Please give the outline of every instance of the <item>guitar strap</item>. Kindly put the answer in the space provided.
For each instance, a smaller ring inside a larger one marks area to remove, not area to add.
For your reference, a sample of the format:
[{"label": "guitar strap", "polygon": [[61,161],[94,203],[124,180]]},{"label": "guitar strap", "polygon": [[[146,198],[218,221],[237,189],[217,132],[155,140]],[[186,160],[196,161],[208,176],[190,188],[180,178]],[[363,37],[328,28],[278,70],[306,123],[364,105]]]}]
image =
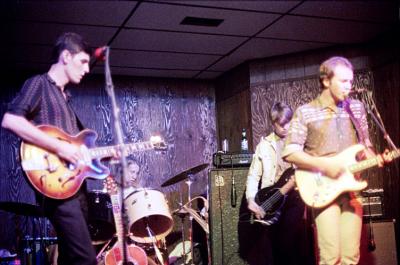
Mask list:
[{"label": "guitar strap", "polygon": [[356,131],[358,138],[359,142],[364,143],[362,144],[367,145],[366,141],[367,137],[364,132],[361,128],[359,120],[355,117],[350,107],[351,104],[350,101],[346,101],[344,105],[344,110],[348,113],[354,127]]}]

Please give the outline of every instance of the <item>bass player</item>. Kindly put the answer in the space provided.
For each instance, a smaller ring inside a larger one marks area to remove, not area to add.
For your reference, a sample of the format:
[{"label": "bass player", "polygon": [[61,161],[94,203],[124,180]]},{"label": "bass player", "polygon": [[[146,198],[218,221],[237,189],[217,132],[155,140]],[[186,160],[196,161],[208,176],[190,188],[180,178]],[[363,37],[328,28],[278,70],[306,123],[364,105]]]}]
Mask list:
[{"label": "bass player", "polygon": [[[299,264],[303,260],[300,256],[300,247],[304,221],[303,218],[305,207],[297,191],[293,190],[294,186],[294,181],[293,177],[289,177],[288,182],[284,183],[286,187],[287,195],[281,210],[280,215],[276,223],[272,225],[262,227],[259,236],[259,244],[253,244],[249,246],[250,250],[247,256],[251,265],[258,264],[262,265],[283,264],[290,265]],[[273,132],[266,137],[263,137],[257,147],[248,174],[246,186],[246,196],[248,204],[248,209],[253,212],[257,219],[261,220],[265,217],[266,213],[262,207],[256,203],[255,198],[258,190],[260,179],[262,190],[273,186],[281,182],[280,177],[287,170],[292,166],[281,159],[281,154],[284,144],[284,140],[287,134],[288,126],[293,114],[292,110],[286,103],[278,102],[271,107],[269,118],[273,127]]]}]

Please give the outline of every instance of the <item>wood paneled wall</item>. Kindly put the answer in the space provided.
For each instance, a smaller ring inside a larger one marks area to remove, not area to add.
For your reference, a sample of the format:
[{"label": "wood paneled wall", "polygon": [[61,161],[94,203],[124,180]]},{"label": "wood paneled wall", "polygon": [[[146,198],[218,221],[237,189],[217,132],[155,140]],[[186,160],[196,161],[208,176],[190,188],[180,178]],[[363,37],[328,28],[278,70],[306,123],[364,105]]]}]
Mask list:
[{"label": "wood paneled wall", "polygon": [[240,152],[241,129],[246,129],[249,142],[249,150],[252,150],[252,146],[251,109],[249,82],[250,78],[248,64],[246,63],[235,68],[218,78],[216,82],[217,121],[219,149],[221,151],[221,141],[224,139],[228,139],[231,152]]},{"label": "wood paneled wall", "polygon": [[[164,181],[188,168],[203,163],[210,163],[212,155],[216,149],[216,134],[214,90],[212,84],[205,82],[170,80],[145,80],[126,78],[120,78],[115,81],[115,89],[118,103],[121,109],[121,122],[126,142],[147,141],[151,135],[157,134],[162,136],[169,146],[166,153],[146,152],[133,155],[141,166],[141,175],[145,179],[145,185],[150,187],[159,188]],[[79,89],[75,90],[76,98],[73,103],[79,116],[85,126],[99,132],[99,145],[110,145],[116,141],[114,129],[111,106],[103,88],[103,83],[96,79],[83,83]],[[206,172],[199,173],[201,184],[193,188],[195,193],[205,193],[206,181]],[[177,186],[171,186],[162,190],[167,191],[177,190]]]}]

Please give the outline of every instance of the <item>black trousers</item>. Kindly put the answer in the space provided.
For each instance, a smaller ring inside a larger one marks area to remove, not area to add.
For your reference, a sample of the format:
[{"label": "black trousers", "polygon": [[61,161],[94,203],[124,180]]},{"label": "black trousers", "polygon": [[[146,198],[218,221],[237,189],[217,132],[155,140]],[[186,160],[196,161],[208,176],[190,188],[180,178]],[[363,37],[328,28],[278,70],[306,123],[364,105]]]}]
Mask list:
[{"label": "black trousers", "polygon": [[[306,265],[309,259],[305,256],[309,253],[305,248],[307,239],[306,223],[303,217],[305,206],[300,197],[297,191],[291,191],[287,197],[280,217],[278,222],[270,226],[262,225],[258,223],[250,224],[242,223],[239,228],[239,240],[240,245],[239,250],[241,257],[251,265]],[[247,201],[244,199],[242,206],[247,208]]]},{"label": "black trousers", "polygon": [[273,265],[300,265],[307,264],[305,261],[306,249],[303,248],[307,236],[306,231],[306,224],[304,217],[305,206],[297,191],[291,191],[288,196],[279,220],[276,226],[271,226],[266,233],[268,234],[273,253]]},{"label": "black trousers", "polygon": [[97,264],[96,259],[96,253],[91,241],[83,210],[82,210],[80,200],[85,199],[85,195],[83,192],[79,192],[74,197],[64,200],[55,200],[47,198],[43,200],[44,204],[43,206],[46,217],[48,217],[54,227],[57,234],[59,251],[58,261],[58,265],[93,265]]}]

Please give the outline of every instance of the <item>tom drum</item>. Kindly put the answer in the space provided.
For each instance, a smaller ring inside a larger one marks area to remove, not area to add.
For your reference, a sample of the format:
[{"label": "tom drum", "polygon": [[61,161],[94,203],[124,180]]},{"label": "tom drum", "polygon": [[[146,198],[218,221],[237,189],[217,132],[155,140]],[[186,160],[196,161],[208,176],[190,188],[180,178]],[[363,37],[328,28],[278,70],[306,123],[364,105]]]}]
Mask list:
[{"label": "tom drum", "polygon": [[[140,243],[148,243],[165,238],[171,231],[173,227],[173,222],[166,199],[162,193],[156,190],[148,189],[141,189],[143,190],[136,191],[127,196],[125,200],[125,205],[128,216],[130,233],[133,240]],[[149,237],[149,229],[155,238]]]}]

